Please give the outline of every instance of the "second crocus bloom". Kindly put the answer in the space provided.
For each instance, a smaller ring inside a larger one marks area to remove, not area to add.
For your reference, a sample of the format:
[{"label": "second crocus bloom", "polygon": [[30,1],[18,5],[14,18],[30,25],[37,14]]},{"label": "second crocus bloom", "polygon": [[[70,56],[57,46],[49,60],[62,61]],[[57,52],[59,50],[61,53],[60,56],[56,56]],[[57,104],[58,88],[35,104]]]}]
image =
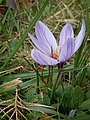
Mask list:
[{"label": "second crocus bloom", "polygon": [[60,38],[59,43],[57,43],[55,38],[52,33],[46,25],[40,21],[37,22],[35,28],[36,38],[32,35],[29,33],[28,34],[30,38],[36,47],[36,48],[33,49],[31,53],[32,58],[39,64],[42,65],[55,65],[59,63],[65,62],[78,50],[82,43],[84,38],[86,29],[85,26],[85,22],[86,21],[82,20],[82,24],[81,29],[79,33],[75,39],[74,36],[74,32],[71,24],[69,23],[66,24],[61,31],[60,36]]}]

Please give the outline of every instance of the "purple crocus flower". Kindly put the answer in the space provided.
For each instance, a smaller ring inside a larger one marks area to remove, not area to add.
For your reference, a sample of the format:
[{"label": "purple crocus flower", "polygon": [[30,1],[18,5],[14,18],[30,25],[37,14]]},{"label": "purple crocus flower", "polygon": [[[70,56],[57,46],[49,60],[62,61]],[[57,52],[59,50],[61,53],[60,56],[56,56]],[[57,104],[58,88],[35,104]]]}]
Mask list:
[{"label": "purple crocus flower", "polygon": [[74,36],[74,32],[71,24],[69,23],[66,24],[61,31],[60,36],[60,40],[58,44],[57,43],[55,38],[52,33],[46,25],[40,21],[37,22],[35,27],[35,31],[37,39],[32,35],[30,33],[28,34],[30,38],[36,47],[32,50],[31,55],[34,60],[41,65],[55,65],[57,64],[66,62],[74,53],[78,50],[82,43],[84,38],[86,29],[85,26],[85,22],[86,21],[82,20],[82,24],[81,29],[79,33],[75,39]]}]

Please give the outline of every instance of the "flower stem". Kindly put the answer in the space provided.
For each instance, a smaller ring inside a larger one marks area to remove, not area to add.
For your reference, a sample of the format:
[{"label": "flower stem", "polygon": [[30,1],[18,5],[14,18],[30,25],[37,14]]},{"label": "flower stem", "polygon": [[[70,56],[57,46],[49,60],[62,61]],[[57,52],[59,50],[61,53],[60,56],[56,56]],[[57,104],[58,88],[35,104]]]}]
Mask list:
[{"label": "flower stem", "polygon": [[58,74],[57,78],[54,84],[53,85],[51,94],[50,99],[50,104],[52,102],[53,96],[56,90],[59,86],[60,81],[62,76],[62,68],[60,68]]},{"label": "flower stem", "polygon": [[37,79],[35,80],[37,80],[36,83],[36,93],[39,94],[39,80],[38,69],[36,72]]},{"label": "flower stem", "polygon": [[32,63],[31,66],[36,73],[36,93],[39,94],[39,75],[41,77],[38,71],[38,69],[35,69],[34,65]]},{"label": "flower stem", "polygon": [[50,89],[52,89],[53,83],[53,66],[50,66],[51,70],[50,71],[50,81],[49,85]]}]

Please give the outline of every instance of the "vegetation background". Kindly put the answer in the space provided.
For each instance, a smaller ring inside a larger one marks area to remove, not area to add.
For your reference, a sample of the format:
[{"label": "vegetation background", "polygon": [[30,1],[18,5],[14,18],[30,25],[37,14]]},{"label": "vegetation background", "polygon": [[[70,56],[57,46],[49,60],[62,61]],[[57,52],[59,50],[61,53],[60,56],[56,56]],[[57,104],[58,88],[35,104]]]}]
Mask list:
[{"label": "vegetation background", "polygon": [[[0,0],[0,116],[1,120],[90,120],[90,55],[90,0],[17,0],[19,1],[11,0]],[[74,29],[75,33],[75,38],[80,30],[81,24],[82,19],[85,19],[86,27],[86,35],[83,44],[73,57],[68,61],[66,63],[63,68],[62,73],[62,77],[58,86],[55,86],[55,84],[58,79],[58,75],[59,75],[57,66],[50,67],[46,66],[42,76],[42,66],[40,69],[36,69],[38,65],[31,57],[30,53],[34,46],[28,36],[28,31],[34,35],[35,35],[35,31],[34,27],[36,22],[39,20],[43,21],[51,30],[58,42],[60,32],[62,28],[67,22],[71,23]],[[50,71],[49,86],[45,84],[48,79],[48,74]],[[44,78],[44,83],[43,81]]]}]

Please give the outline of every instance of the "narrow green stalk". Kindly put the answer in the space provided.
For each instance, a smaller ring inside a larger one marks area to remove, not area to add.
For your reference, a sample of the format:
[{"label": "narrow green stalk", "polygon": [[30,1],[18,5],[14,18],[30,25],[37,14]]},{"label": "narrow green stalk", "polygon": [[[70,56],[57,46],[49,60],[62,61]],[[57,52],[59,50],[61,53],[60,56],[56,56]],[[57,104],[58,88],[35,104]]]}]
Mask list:
[{"label": "narrow green stalk", "polygon": [[61,69],[59,69],[58,75],[56,80],[54,84],[53,85],[51,93],[50,100],[52,103],[53,96],[55,92],[59,85],[62,75]]},{"label": "narrow green stalk", "polygon": [[[49,66],[49,69],[48,80],[49,85],[48,86],[49,90],[48,88],[48,96],[51,96],[52,92],[53,84],[54,86],[53,79],[53,66]],[[51,69],[50,70],[50,68],[51,68]]]},{"label": "narrow green stalk", "polygon": [[51,66],[51,74],[50,79],[52,83],[53,80],[53,66]]},{"label": "narrow green stalk", "polygon": [[39,94],[39,79],[38,70],[36,73],[37,78],[36,76],[37,79],[36,80],[36,93]]},{"label": "narrow green stalk", "polygon": [[36,70],[33,64],[31,64],[28,62],[31,66],[34,71],[35,69],[36,75],[36,93],[39,94],[39,77],[41,77],[38,71],[39,70]]},{"label": "narrow green stalk", "polygon": [[51,85],[49,85],[52,90],[53,82],[53,66],[51,66],[50,77],[50,83],[49,84]]},{"label": "narrow green stalk", "polygon": [[29,64],[31,63],[25,58],[24,58],[32,68],[35,72],[36,74],[36,93],[39,94],[39,77],[42,79],[41,75],[39,74],[38,70],[36,70],[33,64]]}]

